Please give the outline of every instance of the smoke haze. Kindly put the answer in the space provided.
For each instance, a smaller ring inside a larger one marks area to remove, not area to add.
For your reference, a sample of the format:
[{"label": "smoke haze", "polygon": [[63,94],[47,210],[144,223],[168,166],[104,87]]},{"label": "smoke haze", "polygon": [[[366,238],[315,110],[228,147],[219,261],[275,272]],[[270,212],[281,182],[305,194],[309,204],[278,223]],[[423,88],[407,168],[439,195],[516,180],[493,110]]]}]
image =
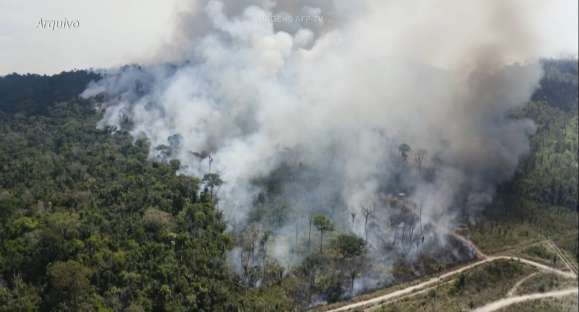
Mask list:
[{"label": "smoke haze", "polygon": [[[285,220],[276,228],[271,252],[288,265],[295,228],[306,229],[308,216],[314,213],[329,213],[341,229],[363,235],[362,208],[373,206],[376,210],[369,241],[376,246],[394,233],[388,220],[393,214],[383,198],[402,192],[421,209],[423,221],[451,229],[460,211],[467,211],[471,218],[491,201],[497,184],[511,177],[520,159],[529,149],[528,137],[535,131],[531,120],[515,119],[510,115],[528,101],[541,76],[536,51],[541,42],[534,32],[533,20],[542,9],[538,1],[393,1],[373,0],[351,1],[329,0],[273,1],[196,1],[180,19],[179,33],[173,44],[158,52],[159,65],[133,66],[107,72],[104,79],[94,83],[83,93],[84,97],[98,96],[105,116],[99,125],[118,128],[129,119],[133,137],[151,140],[151,158],[180,160],[183,174],[201,176],[209,171],[209,161],[193,155],[207,153],[213,158],[212,171],[220,174],[224,182],[218,193],[218,205],[230,224],[242,226],[255,221],[255,209],[287,209]],[[398,149],[406,143],[411,149],[405,157]]]}]

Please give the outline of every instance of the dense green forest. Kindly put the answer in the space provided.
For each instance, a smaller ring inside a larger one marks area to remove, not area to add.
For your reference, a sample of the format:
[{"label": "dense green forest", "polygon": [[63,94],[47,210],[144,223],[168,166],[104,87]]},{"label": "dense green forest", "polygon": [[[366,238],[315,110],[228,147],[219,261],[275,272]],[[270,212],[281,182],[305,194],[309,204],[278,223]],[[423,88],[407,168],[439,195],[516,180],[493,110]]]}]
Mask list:
[{"label": "dense green forest", "polygon": [[2,273],[0,283],[0,311],[33,310],[37,306],[44,310],[92,310],[88,307],[109,307],[118,310],[125,307],[132,311],[168,309],[182,306],[203,307],[208,311],[235,305],[235,284],[229,280],[224,262],[224,254],[231,245],[230,239],[224,232],[225,226],[220,215],[206,199],[204,193],[198,196],[199,182],[192,178],[174,175],[179,163],[162,164],[147,161],[148,146],[140,140],[134,144],[127,134],[111,135],[94,127],[98,117],[87,103],[72,101],[53,105],[42,115],[16,116],[4,115],[0,118],[2,134],[0,160],[2,168],[0,179],[0,233],[1,237],[0,266]]},{"label": "dense green forest", "polygon": [[578,182],[578,85],[577,62],[572,60],[566,61],[549,60],[544,62],[545,75],[541,82],[541,86],[535,93],[531,102],[521,114],[534,120],[538,130],[531,140],[531,148],[532,152],[523,162],[514,181],[516,194],[521,197],[529,198],[537,202],[577,209],[578,194],[577,190]]},{"label": "dense green forest", "polygon": [[[232,273],[226,255],[240,240],[228,233],[223,217],[213,204],[210,180],[178,175],[179,162],[160,163],[148,159],[148,142],[135,140],[126,132],[95,128],[100,116],[91,103],[77,97],[87,83],[99,76],[83,71],[75,71],[52,76],[9,75],[0,79],[0,311],[282,311],[305,308],[313,291],[324,294],[324,300],[337,301],[365,263],[365,241],[351,235],[338,233],[319,243],[319,251],[306,258],[302,264],[289,273],[273,260],[266,261],[257,273],[248,268],[242,276]],[[546,74],[530,105],[521,114],[536,120],[537,132],[532,139],[532,153],[523,162],[513,181],[500,190],[512,195],[555,206],[577,208],[577,60],[550,60],[544,62]],[[333,231],[332,221],[317,215],[311,222],[321,234]],[[259,275],[261,283],[257,285],[252,275]]]},{"label": "dense green forest", "polygon": [[68,101],[77,97],[90,81],[97,79],[99,75],[95,73],[86,71],[75,71],[71,72],[63,72],[59,74],[51,76],[29,74],[25,75],[11,74],[0,78],[0,112],[9,113],[46,114],[51,107],[59,102]]},{"label": "dense green forest", "polygon": [[[95,126],[100,117],[89,103],[71,97],[65,102],[41,101],[46,86],[66,89],[70,79],[90,79],[92,75],[80,71],[49,77],[11,75],[0,79],[2,99],[10,98],[17,103],[0,113],[0,269],[0,311],[89,311],[93,310],[136,311],[215,311],[236,309],[255,310],[251,293],[244,292],[227,268],[225,254],[232,247],[232,240],[226,233],[222,216],[213,206],[202,183],[197,179],[174,174],[179,167],[179,162],[163,163],[147,161],[148,145],[143,141],[133,142],[129,134],[121,132],[114,135],[105,130],[97,130]],[[283,295],[268,301],[271,306],[284,299]],[[70,95],[80,93],[83,88],[79,85]],[[26,89],[25,79],[31,81]]]}]

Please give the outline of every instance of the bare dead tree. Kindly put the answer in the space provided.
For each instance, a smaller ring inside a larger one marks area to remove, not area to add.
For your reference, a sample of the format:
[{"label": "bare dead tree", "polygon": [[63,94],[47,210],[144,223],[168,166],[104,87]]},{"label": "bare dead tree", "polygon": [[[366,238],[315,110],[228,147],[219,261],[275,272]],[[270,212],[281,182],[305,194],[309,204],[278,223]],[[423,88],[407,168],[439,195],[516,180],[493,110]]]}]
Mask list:
[{"label": "bare dead tree", "polygon": [[404,239],[404,228],[402,224],[400,223],[396,225],[395,230],[395,246],[398,242],[402,243]]},{"label": "bare dead tree", "polygon": [[313,217],[314,216],[310,215],[308,220],[309,224],[308,235],[308,251],[311,247],[311,233],[313,222]]},{"label": "bare dead tree", "polygon": [[422,217],[422,209],[423,205],[422,202],[419,206],[419,222],[421,236],[423,234]]},{"label": "bare dead tree", "polygon": [[367,237],[368,231],[367,227],[369,219],[369,218],[373,216],[375,211],[375,208],[372,204],[371,207],[362,206],[362,212],[364,219],[364,233],[365,241],[367,241]]},{"label": "bare dead tree", "polygon": [[209,172],[211,175],[212,164],[214,160],[212,156],[211,155],[210,153],[208,156],[208,161],[209,167],[208,165]]},{"label": "bare dead tree", "polygon": [[270,234],[269,232],[265,232],[262,237],[259,243],[259,253],[262,259],[262,279],[265,278],[266,274],[266,265],[268,257],[267,253],[267,249],[266,246],[269,239]]},{"label": "bare dead tree", "polygon": [[299,218],[297,221],[296,219],[295,228],[295,245],[297,248],[298,242],[298,224]]},{"label": "bare dead tree", "polygon": [[415,161],[418,167],[419,171],[421,171],[425,157],[427,153],[427,151],[423,149],[420,149],[416,151],[415,156]]},{"label": "bare dead tree", "polygon": [[[189,153],[197,158],[199,162],[199,169],[201,172],[201,166],[204,160],[210,157],[210,153],[206,151],[196,152],[192,152],[190,151]],[[210,169],[209,172],[211,171]]]}]

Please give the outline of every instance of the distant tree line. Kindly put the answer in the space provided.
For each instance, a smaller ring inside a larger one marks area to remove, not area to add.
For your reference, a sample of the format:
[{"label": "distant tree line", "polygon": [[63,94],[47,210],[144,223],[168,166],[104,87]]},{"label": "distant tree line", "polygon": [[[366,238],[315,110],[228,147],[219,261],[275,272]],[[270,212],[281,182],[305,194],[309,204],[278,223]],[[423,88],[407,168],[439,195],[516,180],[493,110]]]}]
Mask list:
[{"label": "distant tree line", "polygon": [[43,114],[47,113],[51,106],[59,102],[68,101],[77,97],[84,89],[90,81],[98,79],[100,76],[94,72],[82,70],[64,72],[51,76],[32,74],[20,75],[15,73],[4,76],[0,76],[0,112],[10,113],[33,114]]}]

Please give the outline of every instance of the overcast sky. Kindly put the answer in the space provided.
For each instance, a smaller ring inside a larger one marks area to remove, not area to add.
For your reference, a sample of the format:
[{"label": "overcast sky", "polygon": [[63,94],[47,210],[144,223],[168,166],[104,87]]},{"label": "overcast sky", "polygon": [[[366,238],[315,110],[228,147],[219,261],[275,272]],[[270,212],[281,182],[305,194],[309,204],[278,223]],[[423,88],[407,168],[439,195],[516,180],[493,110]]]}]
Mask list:
[{"label": "overcast sky", "polygon": [[[156,53],[159,48],[171,40],[177,20],[174,15],[194,0],[50,0],[0,0],[0,75],[13,72],[24,73],[55,73],[76,68],[106,68],[146,60]],[[549,2],[549,9],[538,19],[536,24],[544,40],[543,56],[576,56],[578,48],[578,0],[543,0]],[[40,25],[41,20],[67,20],[71,23],[78,20],[77,26],[53,31]]]}]

